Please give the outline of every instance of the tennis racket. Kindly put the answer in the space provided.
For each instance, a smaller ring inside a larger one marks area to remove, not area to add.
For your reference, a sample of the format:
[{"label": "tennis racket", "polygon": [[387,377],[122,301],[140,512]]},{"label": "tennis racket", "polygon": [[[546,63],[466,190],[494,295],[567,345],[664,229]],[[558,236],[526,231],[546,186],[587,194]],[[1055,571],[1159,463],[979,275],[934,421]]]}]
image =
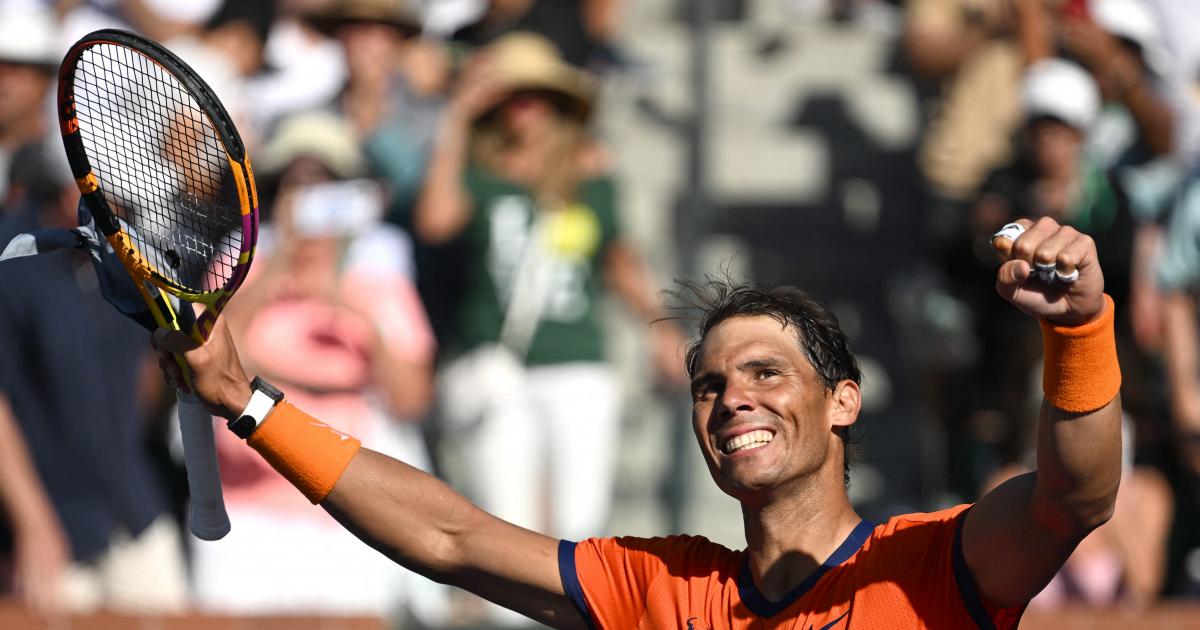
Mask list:
[{"label": "tennis racket", "polygon": [[[96,224],[129,273],[159,326],[185,331],[198,343],[205,343],[221,311],[245,277],[253,257],[258,227],[257,197],[251,167],[242,140],[225,109],[205,82],[185,63],[157,43],[125,31],[108,29],[92,32],[73,45],[66,55],[59,72],[58,101],[61,131],[74,178]],[[200,539],[217,540],[231,528],[224,506],[215,449],[212,417],[194,398],[181,394],[179,412],[191,500],[190,529]],[[205,311],[197,318],[189,303],[202,304]],[[173,308],[171,295],[182,300],[180,309]]]}]

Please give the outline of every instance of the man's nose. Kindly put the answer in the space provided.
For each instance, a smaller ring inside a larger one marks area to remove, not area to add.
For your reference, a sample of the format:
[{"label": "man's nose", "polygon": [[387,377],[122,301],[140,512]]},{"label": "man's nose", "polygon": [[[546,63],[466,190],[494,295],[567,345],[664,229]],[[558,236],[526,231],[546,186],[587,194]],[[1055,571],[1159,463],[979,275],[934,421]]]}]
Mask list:
[{"label": "man's nose", "polygon": [[742,384],[730,382],[726,384],[721,397],[721,412],[723,416],[731,417],[740,412],[754,410],[756,404],[750,390]]}]

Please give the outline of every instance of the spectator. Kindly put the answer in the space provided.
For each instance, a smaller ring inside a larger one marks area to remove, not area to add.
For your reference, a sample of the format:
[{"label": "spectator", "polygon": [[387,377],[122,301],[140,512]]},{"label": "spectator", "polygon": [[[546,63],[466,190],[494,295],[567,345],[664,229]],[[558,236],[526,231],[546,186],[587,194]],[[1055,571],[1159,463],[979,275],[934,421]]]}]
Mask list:
[{"label": "spectator", "polygon": [[278,13],[270,26],[263,51],[264,71],[247,82],[247,90],[255,101],[256,128],[270,131],[281,118],[293,113],[307,111],[324,106],[334,99],[346,81],[345,57],[339,44],[315,29],[308,19],[308,6],[314,3],[310,0],[283,0],[277,4]]},{"label": "spectator", "polygon": [[1095,78],[1106,106],[1103,116],[1089,138],[1089,151],[1106,167],[1142,163],[1171,153],[1174,141],[1174,115],[1167,97],[1170,62],[1156,18],[1149,6],[1141,0],[1093,0],[1084,14],[1065,12],[1059,18],[1059,35],[1064,54],[1082,64]]},{"label": "spectator", "polygon": [[[225,314],[252,370],[288,388],[289,397],[356,428],[372,448],[427,467],[428,459],[418,425],[431,396],[433,340],[412,281],[411,244],[399,229],[377,223],[382,207],[377,185],[363,177],[365,162],[348,122],[332,114],[316,112],[285,119],[259,157],[259,169],[267,183],[264,199],[273,200],[269,225],[263,227],[252,272]],[[358,542],[325,512],[314,511],[264,461],[248,456],[236,436],[224,431],[218,433],[218,451],[233,531],[219,543],[199,545],[195,555],[195,581],[199,605],[208,610],[244,614],[313,612],[385,616],[407,603],[427,623],[439,623],[441,587],[411,574]],[[300,557],[295,550],[302,547],[320,550]]]},{"label": "spectator", "polygon": [[335,38],[344,53],[348,72],[344,86],[336,99],[336,106],[352,123],[374,166],[390,186],[391,218],[408,225],[411,208],[420,187],[449,75],[449,59],[443,46],[438,41],[416,37],[420,28],[419,16],[405,0],[340,0],[317,12],[309,14],[309,21],[322,32]]},{"label": "spectator", "polygon": [[988,173],[1009,161],[1011,154],[1010,136],[1021,122],[1019,84],[1025,62],[1049,54],[1049,44],[1035,35],[1050,28],[1040,0],[985,0],[978,2],[963,0],[914,0],[908,4],[903,47],[918,77],[938,82],[941,94],[917,158],[935,203],[932,229],[946,237],[963,227],[962,210],[970,205]]},{"label": "spectator", "polygon": [[1173,535],[1174,561],[1170,568],[1169,593],[1200,598],[1200,572],[1195,569],[1200,559],[1200,359],[1200,338],[1197,334],[1198,321],[1196,303],[1200,279],[1200,179],[1194,176],[1188,182],[1175,208],[1166,233],[1164,249],[1158,266],[1158,279],[1163,295],[1163,345],[1173,422],[1172,443],[1176,450],[1180,472],[1176,485],[1179,498],[1179,509]]},{"label": "spectator", "polygon": [[[470,62],[448,109],[415,218],[417,237],[433,245],[455,241],[463,252],[458,305],[440,383],[445,417],[465,433],[472,490],[485,509],[522,526],[545,529],[568,539],[603,532],[611,504],[620,414],[620,391],[613,370],[605,361],[599,307],[609,289],[646,322],[660,317],[653,282],[619,229],[616,192],[602,154],[584,127],[595,101],[585,74],[565,64],[544,37],[516,32],[498,40]],[[653,326],[651,348],[664,376],[679,383],[679,333],[671,326]]]},{"label": "spectator", "polygon": [[1073,63],[1059,59],[1048,59],[1036,63],[1027,70],[1021,86],[1025,122],[1023,126],[1016,161],[992,174],[983,189],[975,220],[978,234],[989,235],[1016,216],[1048,216],[1060,222],[1073,225],[1085,233],[1092,233],[1111,222],[1117,211],[1117,199],[1103,172],[1083,150],[1088,132],[1097,119],[1101,108],[1097,85],[1084,70]]},{"label": "spectator", "polygon": [[[1105,172],[1089,157],[1084,148],[1088,132],[1100,114],[1099,90],[1090,75],[1078,65],[1062,59],[1044,59],[1026,70],[1020,89],[1025,119],[1019,133],[1015,161],[989,175],[971,216],[971,238],[962,246],[970,251],[957,256],[972,270],[959,269],[959,293],[971,307],[984,359],[977,362],[966,382],[990,383],[995,393],[967,397],[968,409],[960,412],[976,433],[971,439],[992,450],[995,460],[977,457],[971,474],[988,476],[993,466],[1018,459],[1028,438],[1027,421],[1036,402],[1029,375],[1040,362],[1040,337],[1022,321],[997,308],[996,297],[981,280],[994,273],[989,244],[991,235],[1014,218],[1049,216],[1095,238],[1106,257],[1106,289],[1113,295],[1120,313],[1125,312],[1131,262],[1131,218],[1126,204],[1118,195]],[[1127,346],[1127,326],[1119,326],[1122,349]],[[1124,384],[1137,387],[1132,378]],[[974,477],[974,483],[981,483],[984,477]]]},{"label": "spectator", "polygon": [[[3,440],[0,470],[0,506],[7,517],[0,522],[0,555],[15,561],[13,578],[28,602],[46,610],[85,612],[104,609],[130,613],[180,613],[187,605],[186,575],[178,525],[168,511],[164,490],[145,449],[147,406],[160,383],[142,378],[146,368],[153,369],[144,331],[103,300],[87,254],[64,250],[33,259],[17,259],[0,263],[0,400],[0,430],[22,439]],[[0,227],[0,244],[31,229],[75,227],[78,192],[56,144],[23,150],[19,163],[28,175],[13,183],[24,191],[19,208]]]},{"label": "spectator", "polygon": [[427,49],[433,44],[415,38],[420,31],[419,15],[406,0],[340,0],[307,15],[309,20],[318,30],[336,39],[344,52],[348,73],[345,86],[337,100],[337,105],[361,137],[366,137],[383,124],[398,117],[412,117],[415,113],[409,109],[421,101],[422,96],[440,91],[445,77],[445,68],[438,68],[439,56]]},{"label": "spectator", "polygon": [[265,40],[273,14],[270,1],[252,3],[205,0],[192,7],[191,11],[179,12],[170,0],[141,0],[144,4],[141,19],[136,23],[144,27],[154,25],[148,32],[166,31],[172,35],[158,40],[192,67],[212,89],[232,118],[248,146],[255,146],[262,132],[255,124],[263,117],[256,113],[257,101],[248,90],[249,80],[260,74],[263,69]]},{"label": "spectator", "polygon": [[0,3],[0,206],[12,209],[14,204],[6,202],[10,164],[15,153],[25,145],[39,140],[52,130],[48,125],[46,111],[47,101],[61,57],[57,45],[55,26],[52,14],[35,6],[14,5]]}]

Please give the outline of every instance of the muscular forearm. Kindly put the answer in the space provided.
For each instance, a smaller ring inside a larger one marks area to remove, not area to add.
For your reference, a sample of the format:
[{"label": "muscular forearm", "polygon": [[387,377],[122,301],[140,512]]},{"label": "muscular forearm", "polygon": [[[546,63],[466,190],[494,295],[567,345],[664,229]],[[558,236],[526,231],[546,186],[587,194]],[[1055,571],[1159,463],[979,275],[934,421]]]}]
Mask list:
[{"label": "muscular forearm", "polygon": [[363,449],[356,455],[321,505],[351,532],[398,563],[431,579],[463,588],[556,628],[576,628],[582,623],[563,594],[557,568],[557,541],[504,522],[477,508],[443,482],[397,460]]},{"label": "muscular forearm", "polygon": [[[556,622],[562,628],[579,619],[563,592],[557,564],[558,541],[511,525],[484,513],[439,480],[395,459],[364,449],[356,439],[322,423],[285,401],[278,404],[249,437],[246,442],[311,501],[322,505],[355,535],[405,567],[439,581],[458,586],[547,623]],[[242,396],[218,406],[228,408]]]},{"label": "muscular forearm", "polygon": [[1121,474],[1121,406],[1119,397],[1100,409],[1086,414],[1071,414],[1056,408],[1048,402],[1043,404],[1038,430],[1037,473],[1033,518],[1044,528],[1069,537],[1082,537],[1111,517]]},{"label": "muscular forearm", "polygon": [[354,458],[321,505],[364,541],[402,565],[439,582],[456,583],[467,564],[462,556],[464,528],[482,516],[479,510],[441,481],[413,467],[364,448]]},{"label": "muscular forearm", "polygon": [[1102,310],[1090,321],[1078,326],[1064,327],[1042,323],[1045,352],[1043,383],[1045,398],[1039,420],[1037,455],[1037,479],[1032,514],[1038,524],[1068,539],[1076,535],[1080,537],[1108,520],[1112,514],[1121,473],[1121,405],[1118,393],[1120,381],[1113,328],[1113,302],[1106,300]]},{"label": "muscular forearm", "polygon": [[[1082,413],[1065,411],[1051,402],[1075,408],[1059,398],[1062,383],[1053,383],[1054,378],[1063,376],[1050,359],[1045,367],[1050,383],[1039,421],[1036,472],[1015,477],[981,498],[972,511],[963,529],[964,553],[983,593],[997,606],[1020,606],[1041,591],[1082,539],[1111,516],[1121,472],[1120,403],[1114,392],[1102,394],[1110,399],[1098,409]],[[1077,375],[1105,367],[1092,362],[1076,361]]]}]

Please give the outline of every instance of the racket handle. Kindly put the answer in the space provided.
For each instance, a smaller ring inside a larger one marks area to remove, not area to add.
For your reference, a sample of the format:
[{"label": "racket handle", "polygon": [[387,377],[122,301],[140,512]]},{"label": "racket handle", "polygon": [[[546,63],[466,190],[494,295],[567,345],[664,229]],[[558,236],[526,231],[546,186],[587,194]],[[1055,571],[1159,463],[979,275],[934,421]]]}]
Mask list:
[{"label": "racket handle", "polygon": [[210,541],[222,539],[230,530],[230,523],[224,504],[214,436],[212,416],[192,394],[178,392],[178,410],[191,502],[189,525],[193,534],[200,539]]}]

